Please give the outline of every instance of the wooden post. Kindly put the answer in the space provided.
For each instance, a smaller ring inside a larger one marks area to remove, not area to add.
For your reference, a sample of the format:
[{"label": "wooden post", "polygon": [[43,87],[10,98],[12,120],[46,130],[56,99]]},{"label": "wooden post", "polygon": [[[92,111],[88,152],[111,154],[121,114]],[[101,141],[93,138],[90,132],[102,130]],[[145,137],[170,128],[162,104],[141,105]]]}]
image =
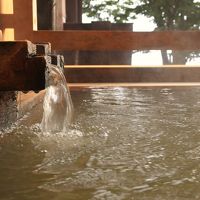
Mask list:
[{"label": "wooden post", "polygon": [[82,23],[82,0],[66,0],[66,23]]},{"label": "wooden post", "polygon": [[66,16],[65,15],[65,0],[54,0],[53,9],[53,30],[63,30],[63,24],[65,20]]},{"label": "wooden post", "polygon": [[53,23],[53,14],[52,10],[53,6],[53,1],[47,0],[37,0],[37,10],[38,26],[38,30],[52,30],[53,28],[52,21]]}]

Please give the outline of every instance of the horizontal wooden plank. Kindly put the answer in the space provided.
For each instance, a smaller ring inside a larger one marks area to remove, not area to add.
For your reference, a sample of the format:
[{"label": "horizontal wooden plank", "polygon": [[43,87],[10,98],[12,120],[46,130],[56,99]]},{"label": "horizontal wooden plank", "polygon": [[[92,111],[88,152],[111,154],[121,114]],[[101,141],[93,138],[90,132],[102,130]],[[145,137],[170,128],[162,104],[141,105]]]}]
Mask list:
[{"label": "horizontal wooden plank", "polygon": [[174,82],[200,82],[200,67],[148,67],[126,68],[113,68],[115,67],[110,68],[106,67],[107,68],[65,68],[65,72],[66,78],[68,83],[156,83],[167,82],[165,83]]},{"label": "horizontal wooden plank", "polygon": [[35,42],[41,41],[50,42],[52,45],[52,49],[59,50],[97,50],[102,51],[117,50],[158,50],[162,49],[181,50],[200,50],[200,31],[172,31],[150,32],[140,32],[118,31],[34,31],[31,39]]},{"label": "horizontal wooden plank", "polygon": [[175,82],[169,83],[162,83],[164,82],[158,83],[125,83],[121,83],[117,82],[119,83],[69,83],[68,86],[70,89],[71,90],[80,90],[84,89],[99,88],[119,87],[128,87],[126,88],[133,87],[198,87],[200,86],[200,82],[192,82],[194,83],[187,82],[183,82],[179,83]]},{"label": "horizontal wooden plank", "polygon": [[176,67],[181,68],[191,68],[195,67],[196,68],[200,67],[200,63],[199,65],[147,65],[149,66],[145,65],[136,65],[138,66],[132,65],[66,65],[63,67],[67,69],[74,68],[84,68],[82,69],[87,68],[123,68],[121,69],[128,68],[172,68]]},{"label": "horizontal wooden plank", "polygon": [[13,28],[14,26],[13,14],[0,14],[0,20],[1,18],[0,23],[0,27],[3,27],[1,26],[5,27],[6,25],[6,28]]}]

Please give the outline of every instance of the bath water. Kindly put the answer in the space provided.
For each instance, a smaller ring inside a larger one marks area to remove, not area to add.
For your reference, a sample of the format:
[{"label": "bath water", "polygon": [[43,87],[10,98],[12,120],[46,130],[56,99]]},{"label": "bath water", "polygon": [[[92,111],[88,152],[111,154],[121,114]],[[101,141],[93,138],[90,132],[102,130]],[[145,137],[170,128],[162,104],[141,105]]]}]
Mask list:
[{"label": "bath water", "polygon": [[200,193],[199,189],[200,179],[200,88],[189,87],[187,88],[94,88],[84,90],[75,90],[70,92],[74,106],[74,119],[67,129],[58,133],[42,132],[39,127],[43,114],[42,104],[38,105],[28,114],[14,126],[0,135],[0,199],[4,200],[50,200],[110,200],[191,200],[200,199]]}]

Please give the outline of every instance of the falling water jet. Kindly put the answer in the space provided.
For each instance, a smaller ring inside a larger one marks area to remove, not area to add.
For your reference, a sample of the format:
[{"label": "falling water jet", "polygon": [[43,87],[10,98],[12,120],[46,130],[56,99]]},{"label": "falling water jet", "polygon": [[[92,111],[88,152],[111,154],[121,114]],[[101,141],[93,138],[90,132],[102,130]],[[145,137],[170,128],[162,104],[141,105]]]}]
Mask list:
[{"label": "falling water jet", "polygon": [[71,98],[70,93],[62,68],[54,65],[49,65],[46,71],[46,91],[43,104],[43,116],[41,124],[41,130],[44,132],[59,132],[63,131],[63,132],[67,131],[68,128],[72,120],[73,108],[73,106]]}]

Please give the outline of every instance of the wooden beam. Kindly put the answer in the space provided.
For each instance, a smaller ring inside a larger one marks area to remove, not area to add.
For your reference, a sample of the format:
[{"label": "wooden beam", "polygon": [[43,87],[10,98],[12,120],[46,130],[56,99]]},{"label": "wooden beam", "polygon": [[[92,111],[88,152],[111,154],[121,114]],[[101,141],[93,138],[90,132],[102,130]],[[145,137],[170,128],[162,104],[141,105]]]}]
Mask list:
[{"label": "wooden beam", "polygon": [[79,68],[86,69],[99,68],[99,69],[103,68],[107,69],[105,68],[111,68],[109,69],[113,68],[115,69],[120,68],[124,69],[125,68],[129,68],[133,69],[138,68],[176,68],[174,67],[181,68],[195,68],[193,67],[198,68],[200,68],[200,62],[199,65],[65,65],[64,68],[68,69],[72,68],[74,69],[78,68],[79,70]]},{"label": "wooden beam", "polygon": [[134,88],[149,87],[153,88],[164,87],[198,87],[200,86],[200,82],[191,82],[193,83],[188,82],[184,82],[176,83],[178,82],[173,82],[161,83],[163,82],[158,83],[156,82],[148,83],[142,82],[144,83],[128,83],[124,82],[124,83],[88,83],[69,83],[68,86],[70,89],[71,90],[83,90],[87,89],[91,90],[91,88],[102,88],[117,87]]},{"label": "wooden beam", "polygon": [[164,83],[175,82],[179,83],[184,82],[200,82],[200,67],[186,67],[178,66],[170,67],[172,66],[158,67],[126,67],[122,66],[112,67],[107,66],[97,67],[78,67],[72,68],[65,66],[65,74],[67,78],[67,82],[70,83],[126,83]]},{"label": "wooden beam", "polygon": [[159,50],[163,49],[180,50],[200,50],[200,31],[174,31],[152,32],[143,32],[109,31],[34,31],[31,40],[34,41],[41,41],[50,42],[52,45],[52,49],[61,50],[97,50],[101,51],[112,50]]}]

